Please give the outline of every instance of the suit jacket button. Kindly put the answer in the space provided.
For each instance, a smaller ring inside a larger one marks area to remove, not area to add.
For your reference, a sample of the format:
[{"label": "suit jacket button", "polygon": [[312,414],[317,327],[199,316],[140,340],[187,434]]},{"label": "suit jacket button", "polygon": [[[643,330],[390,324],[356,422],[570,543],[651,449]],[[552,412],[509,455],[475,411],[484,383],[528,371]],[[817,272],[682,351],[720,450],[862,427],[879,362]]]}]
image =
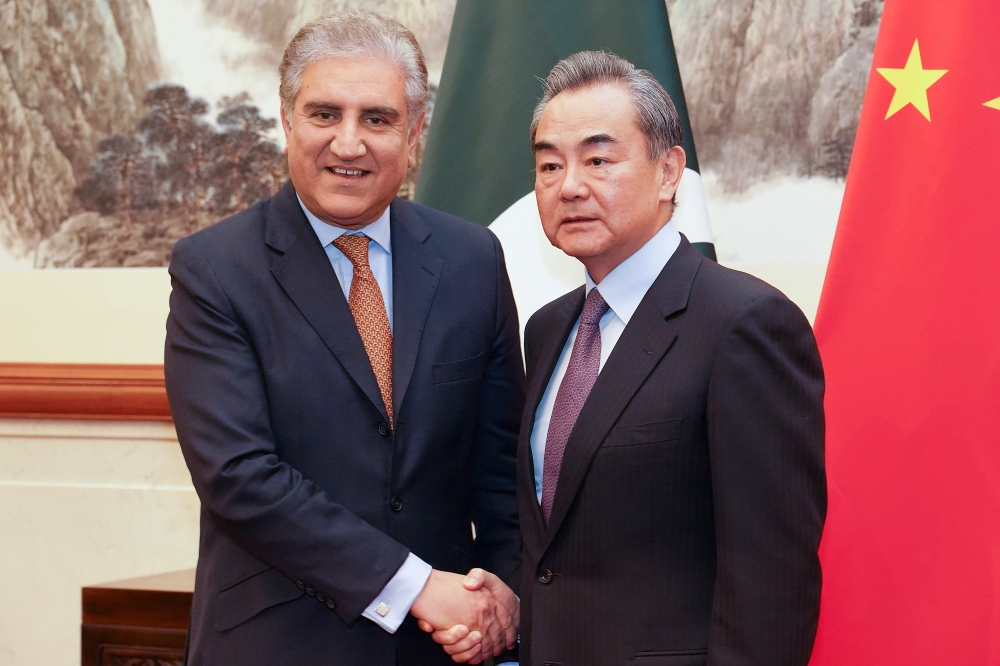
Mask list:
[{"label": "suit jacket button", "polygon": [[316,595],[316,599],[320,602],[324,602],[326,599],[325,595],[321,594],[323,593],[319,593]]},{"label": "suit jacket button", "polygon": [[378,426],[378,430],[381,436],[386,436],[389,434],[389,428],[387,424],[381,421]]},{"label": "suit jacket button", "polygon": [[326,600],[326,605],[330,610],[334,610],[336,607],[336,605],[333,600],[329,599]]},{"label": "suit jacket button", "polygon": [[553,577],[553,572],[548,569],[544,569],[539,572],[539,574],[537,578],[538,582],[544,584],[548,584],[552,581]]},{"label": "suit jacket button", "polygon": [[391,509],[395,512],[399,512],[403,508],[403,504],[402,499],[398,497],[393,497],[390,501],[390,505]]},{"label": "suit jacket button", "polygon": [[304,590],[305,588],[305,586],[303,582],[301,581],[296,581],[296,585],[299,589]]},{"label": "suit jacket button", "polygon": [[305,590],[306,594],[310,596],[315,596],[316,592],[311,588],[307,587]]}]

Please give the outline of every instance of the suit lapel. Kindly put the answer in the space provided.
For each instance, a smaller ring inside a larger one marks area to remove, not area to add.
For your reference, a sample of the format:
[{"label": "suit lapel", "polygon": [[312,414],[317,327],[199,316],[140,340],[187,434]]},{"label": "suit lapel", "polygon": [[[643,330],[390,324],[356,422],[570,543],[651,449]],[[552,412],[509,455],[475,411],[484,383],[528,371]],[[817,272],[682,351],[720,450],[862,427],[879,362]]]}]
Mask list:
[{"label": "suit lapel", "polygon": [[[572,328],[581,313],[585,297],[583,286],[560,298],[554,309],[537,325],[542,335],[536,340],[532,340],[532,357],[529,368],[525,407],[519,440],[521,444],[520,467],[519,474],[523,484],[524,508],[531,523],[531,533],[540,539],[525,539],[525,546],[534,552],[540,544],[546,529],[540,506],[535,492],[534,463],[530,440],[536,412]],[[523,529],[526,537],[529,530]]]},{"label": "suit lapel", "polygon": [[412,205],[397,198],[390,207],[393,277],[393,393],[394,413],[400,416],[405,397],[414,369],[424,328],[438,285],[444,261],[430,249],[425,243],[431,232],[427,225],[413,212]]},{"label": "suit lapel", "polygon": [[685,239],[680,245],[646,294],[614,348],[587,399],[567,443],[543,550],[548,547],[566,516],[583,481],[594,456],[622,412],[682,331],[683,317],[672,317],[686,307],[692,284],[702,259]]},{"label": "suit lapel", "polygon": [[290,181],[271,200],[267,215],[267,227],[265,243],[284,254],[273,263],[271,272],[282,288],[353,380],[379,411],[384,419],[388,419],[373,371],[339,281],[324,250],[302,211]]}]

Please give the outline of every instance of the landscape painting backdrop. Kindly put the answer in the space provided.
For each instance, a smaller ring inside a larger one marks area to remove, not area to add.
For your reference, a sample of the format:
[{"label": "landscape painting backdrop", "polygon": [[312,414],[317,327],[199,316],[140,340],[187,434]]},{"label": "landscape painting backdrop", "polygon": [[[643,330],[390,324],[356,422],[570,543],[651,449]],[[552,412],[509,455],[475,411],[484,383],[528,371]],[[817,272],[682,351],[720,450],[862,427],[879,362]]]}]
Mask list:
[{"label": "landscape painting backdrop", "polygon": [[[0,271],[52,268],[165,266],[176,240],[272,194],[287,175],[278,118],[277,67],[287,40],[308,20],[343,7],[362,6],[397,18],[413,30],[424,48],[433,84],[440,78],[455,0],[0,0]],[[881,14],[882,0],[667,0],[720,259],[728,263],[823,264],[829,252]],[[411,196],[418,164],[400,194]]]}]

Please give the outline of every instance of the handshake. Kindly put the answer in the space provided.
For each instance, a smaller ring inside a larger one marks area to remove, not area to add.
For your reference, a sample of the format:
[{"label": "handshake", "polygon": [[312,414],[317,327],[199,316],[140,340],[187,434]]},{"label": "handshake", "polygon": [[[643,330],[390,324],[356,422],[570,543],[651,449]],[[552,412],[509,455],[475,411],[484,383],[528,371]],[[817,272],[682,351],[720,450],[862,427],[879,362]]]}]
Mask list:
[{"label": "handshake", "polygon": [[517,641],[519,618],[519,600],[510,588],[495,575],[478,568],[470,571],[466,576],[433,570],[423,590],[412,605],[410,613],[415,616],[421,629],[429,633],[455,661],[476,664],[500,654],[506,649],[512,649]]}]

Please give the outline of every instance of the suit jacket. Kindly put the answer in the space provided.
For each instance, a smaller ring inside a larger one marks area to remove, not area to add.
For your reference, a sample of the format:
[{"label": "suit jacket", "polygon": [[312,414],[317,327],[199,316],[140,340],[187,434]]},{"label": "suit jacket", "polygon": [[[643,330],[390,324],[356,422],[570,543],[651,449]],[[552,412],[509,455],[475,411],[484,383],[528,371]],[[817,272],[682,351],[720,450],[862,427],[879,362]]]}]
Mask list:
[{"label": "suit jacket", "polygon": [[535,411],[585,299],[581,287],[544,307],[530,319],[525,330],[528,391],[519,444],[518,490],[523,542],[521,656],[523,665],[793,666],[807,664],[815,635],[821,582],[817,550],[825,514],[823,374],[809,322],[787,298],[763,282],[704,259],[683,239],[628,323],[592,389],[566,446],[549,525],[545,526],[535,492],[530,437]]},{"label": "suit jacket", "polygon": [[399,665],[451,664],[449,657],[408,617],[394,636],[360,616],[412,552],[436,569],[463,573],[478,565],[507,577],[515,575],[520,553],[515,489],[516,439],[524,387],[516,312],[499,243],[489,231],[448,215],[398,199],[390,205],[394,323],[393,400],[396,428],[391,430],[375,378],[341,286],[289,183],[274,197],[177,243],[171,261],[172,290],[165,355],[167,389],[180,443],[202,504],[200,549],[190,631],[189,665],[318,664]]}]

